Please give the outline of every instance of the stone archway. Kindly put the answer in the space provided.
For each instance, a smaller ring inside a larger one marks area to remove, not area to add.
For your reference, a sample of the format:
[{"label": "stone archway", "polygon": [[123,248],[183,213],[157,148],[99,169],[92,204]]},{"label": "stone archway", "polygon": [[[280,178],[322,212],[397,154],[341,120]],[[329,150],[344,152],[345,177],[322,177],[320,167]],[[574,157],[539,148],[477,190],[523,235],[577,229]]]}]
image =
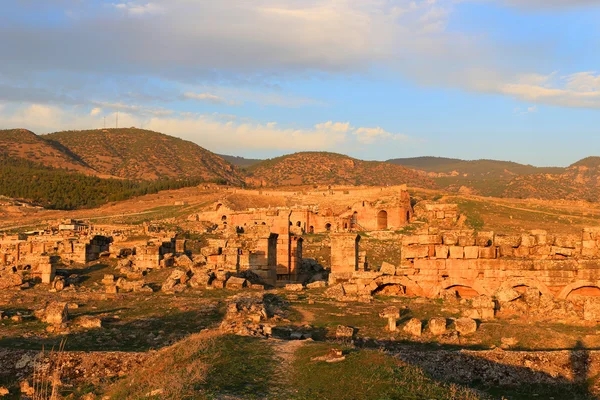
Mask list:
[{"label": "stone archway", "polygon": [[[581,293],[581,295],[585,295],[586,293],[594,295],[596,293],[595,289],[600,289],[600,281],[589,281],[581,280],[576,282],[575,282],[568,285],[563,288],[557,297],[560,299],[567,299],[570,294],[575,291],[580,291],[575,293]],[[579,290],[583,288],[585,290]]]},{"label": "stone archway", "polygon": [[377,214],[377,230],[386,230],[388,227],[388,215],[387,211],[383,210],[380,210]]},{"label": "stone archway", "polygon": [[513,288],[519,291],[517,288],[522,287],[528,287],[537,288],[541,294],[552,296],[554,295],[547,286],[543,283],[536,279],[528,278],[511,278],[502,283],[501,288]]}]

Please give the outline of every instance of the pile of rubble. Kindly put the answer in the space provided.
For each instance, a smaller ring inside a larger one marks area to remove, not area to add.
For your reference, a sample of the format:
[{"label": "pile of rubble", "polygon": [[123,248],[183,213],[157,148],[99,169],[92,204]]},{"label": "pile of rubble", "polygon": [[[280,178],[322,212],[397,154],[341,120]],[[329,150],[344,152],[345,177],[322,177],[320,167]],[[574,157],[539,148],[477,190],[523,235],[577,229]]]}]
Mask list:
[{"label": "pile of rubble", "polygon": [[245,336],[253,336],[270,337],[273,333],[274,322],[284,320],[284,315],[283,308],[287,305],[280,297],[270,294],[242,294],[233,297],[228,304],[225,316],[220,326],[220,330],[225,333],[230,333]]}]

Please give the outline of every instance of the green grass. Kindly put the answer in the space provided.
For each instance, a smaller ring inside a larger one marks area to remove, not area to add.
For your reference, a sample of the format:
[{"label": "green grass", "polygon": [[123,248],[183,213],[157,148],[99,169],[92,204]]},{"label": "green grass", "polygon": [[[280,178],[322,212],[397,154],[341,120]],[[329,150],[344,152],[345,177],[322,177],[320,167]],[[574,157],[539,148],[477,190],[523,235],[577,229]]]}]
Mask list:
[{"label": "green grass", "polygon": [[312,357],[320,356],[328,352],[332,345],[316,343],[303,346],[296,353],[296,359],[294,363],[294,387],[297,392],[292,398],[300,400],[317,399],[341,400],[380,399],[459,399],[472,400],[484,398],[467,388],[458,385],[439,382],[432,379],[420,369],[406,364],[383,352],[375,350],[356,350],[345,348],[346,360],[336,363],[331,363],[311,361]]},{"label": "green grass", "polygon": [[[275,371],[276,365],[273,349],[266,341],[255,338],[227,335],[223,336],[213,333],[201,333],[190,337],[179,343],[151,357],[144,366],[119,382],[107,388],[106,393],[110,399],[134,399],[138,398],[171,399],[211,399],[229,396],[236,398],[255,399],[265,398],[269,391],[271,379]],[[155,390],[162,390],[161,394],[151,397],[146,395]]]}]

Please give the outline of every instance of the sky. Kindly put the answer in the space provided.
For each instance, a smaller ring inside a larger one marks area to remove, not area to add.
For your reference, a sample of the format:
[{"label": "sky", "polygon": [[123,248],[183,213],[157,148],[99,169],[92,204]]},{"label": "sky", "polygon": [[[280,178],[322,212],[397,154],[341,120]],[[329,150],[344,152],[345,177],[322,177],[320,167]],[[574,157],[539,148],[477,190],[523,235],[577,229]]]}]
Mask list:
[{"label": "sky", "polygon": [[149,129],[190,140],[214,152],[254,158],[268,158],[299,151],[332,151],[370,160],[425,156],[438,156],[468,159],[501,159],[542,166],[567,166],[586,156],[600,155],[600,0],[168,0],[136,1],[76,0],[5,0],[0,15],[0,128],[25,128],[41,134],[64,130],[114,127],[119,113],[119,126]]}]

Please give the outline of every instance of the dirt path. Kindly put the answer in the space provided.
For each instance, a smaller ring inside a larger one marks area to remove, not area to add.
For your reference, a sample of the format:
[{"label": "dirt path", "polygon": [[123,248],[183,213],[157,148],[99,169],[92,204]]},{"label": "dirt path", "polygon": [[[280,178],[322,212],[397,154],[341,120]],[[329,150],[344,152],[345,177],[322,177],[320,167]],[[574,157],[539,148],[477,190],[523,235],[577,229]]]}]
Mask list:
[{"label": "dirt path", "polygon": [[275,359],[279,362],[279,366],[275,371],[272,382],[273,384],[268,399],[287,399],[291,398],[294,392],[293,383],[295,354],[297,350],[303,346],[305,342],[301,340],[292,340],[288,341],[282,340],[272,341],[272,346],[275,352]]}]

